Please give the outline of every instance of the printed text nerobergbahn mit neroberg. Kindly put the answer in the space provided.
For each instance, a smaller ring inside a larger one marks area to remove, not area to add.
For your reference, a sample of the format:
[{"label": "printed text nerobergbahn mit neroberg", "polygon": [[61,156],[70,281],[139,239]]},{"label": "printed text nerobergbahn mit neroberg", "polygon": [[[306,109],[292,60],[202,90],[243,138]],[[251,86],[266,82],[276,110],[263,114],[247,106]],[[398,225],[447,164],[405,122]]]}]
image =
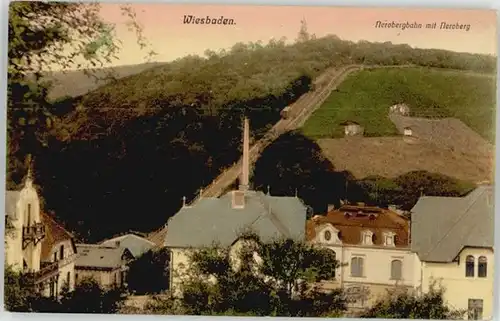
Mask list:
[{"label": "printed text nerobergbahn mit neroberg", "polygon": [[375,28],[384,28],[399,29],[403,30],[408,29],[428,29],[451,30],[458,30],[469,31],[471,26],[468,24],[463,24],[456,22],[455,23],[441,22],[438,25],[436,22],[423,24],[422,23],[414,22],[411,23],[407,21],[405,22],[387,21],[376,21]]}]

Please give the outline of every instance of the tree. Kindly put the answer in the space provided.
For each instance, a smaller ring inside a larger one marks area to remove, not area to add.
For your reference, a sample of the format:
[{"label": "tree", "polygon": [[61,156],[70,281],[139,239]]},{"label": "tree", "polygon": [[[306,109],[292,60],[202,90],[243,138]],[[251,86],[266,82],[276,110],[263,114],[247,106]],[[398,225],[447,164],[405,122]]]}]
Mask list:
[{"label": "tree", "polygon": [[[90,76],[95,76],[94,69],[112,61],[120,48],[114,38],[113,25],[104,22],[99,15],[100,11],[100,4],[31,1],[27,2],[18,1],[10,3],[9,10],[8,80],[7,129],[9,164],[8,180],[16,169],[14,157],[21,157],[27,153],[40,154],[40,144],[47,145],[49,133],[54,127],[54,123],[58,121],[54,111],[54,107],[48,99],[50,84],[42,78],[53,68],[57,67],[65,69],[70,67],[84,70]],[[144,48],[148,45],[143,35],[141,26],[136,22],[134,13],[129,6],[122,6],[123,13],[130,18],[129,25],[136,31],[139,45]],[[111,72],[105,77],[113,77]]]},{"label": "tree", "polygon": [[340,200],[345,194],[345,179],[343,173],[336,173],[330,161],[326,159],[317,143],[298,132],[290,132],[284,134],[265,149],[255,163],[255,168],[253,180],[256,190],[267,192],[268,186],[272,195],[292,196],[296,194],[308,205],[312,207],[315,213],[324,213],[328,204],[334,204],[338,206]]},{"label": "tree", "polygon": [[333,253],[325,249],[320,249],[292,240],[277,240],[266,243],[261,242],[255,234],[245,232],[236,244],[243,242],[241,247],[222,247],[216,246],[204,249],[194,250],[190,257],[190,266],[183,277],[181,307],[186,314],[204,314],[290,316],[318,316],[345,310],[345,301],[341,290],[326,292],[317,285],[319,281],[333,279],[338,264]]},{"label": "tree", "polygon": [[115,288],[107,290],[102,289],[96,281],[92,279],[84,279],[77,285],[73,291],[69,291],[67,287],[63,288],[60,298],[54,298],[44,297],[41,293],[33,292],[31,287],[25,283],[25,274],[14,271],[11,266],[7,266],[5,270],[5,275],[4,282],[5,286],[4,299],[6,310],[14,312],[50,312],[73,313],[116,313],[122,308],[125,298],[123,290],[119,288]]},{"label": "tree", "polygon": [[85,279],[82,279],[71,292],[67,291],[62,295],[59,308],[57,312],[70,313],[103,313],[110,314],[119,312],[124,303],[125,295],[122,288],[103,289],[93,278],[89,278]]},{"label": "tree", "polygon": [[168,249],[163,248],[157,251],[151,250],[143,254],[135,260],[130,263],[127,275],[127,283],[129,291],[139,294],[148,294],[159,293],[169,288],[169,265],[170,253]]},{"label": "tree", "polygon": [[311,39],[311,35],[309,34],[306,19],[305,21],[305,18],[300,21],[301,25],[300,29],[298,33],[297,40],[295,41],[300,42],[305,42],[310,40]]},{"label": "tree", "polygon": [[408,211],[414,206],[420,197],[424,195],[431,196],[458,197],[463,196],[475,188],[475,184],[469,182],[456,179],[442,174],[423,171],[413,171],[401,175],[395,178],[388,178],[380,176],[369,176],[358,180],[353,177],[347,178],[349,185],[347,192],[349,200],[356,202],[364,202],[368,204],[385,207],[389,205],[397,205],[402,209]]},{"label": "tree", "polygon": [[403,192],[402,188],[392,179],[379,176],[370,176],[355,182],[364,193],[365,199],[355,199],[358,201],[362,201],[367,203],[385,207],[389,205],[395,204],[398,202],[398,198]]},{"label": "tree", "polygon": [[398,291],[389,292],[385,297],[376,302],[374,306],[362,313],[360,317],[369,318],[384,318],[407,319],[450,319],[448,320],[462,319],[465,315],[465,311],[455,310],[446,305],[443,298],[444,288],[437,288],[435,284],[431,286],[429,293],[422,294],[413,294],[406,291],[402,292]]},{"label": "tree", "polygon": [[22,288],[21,275],[12,268],[12,266],[6,266],[4,272],[4,302],[6,311],[19,312],[27,312],[29,292]]},{"label": "tree", "polygon": [[39,293],[32,291],[31,285],[27,279],[27,275],[21,272],[16,271],[12,266],[6,266],[4,272],[4,294],[5,310],[13,312],[51,312],[58,311],[58,302],[53,299],[44,297]]},{"label": "tree", "polygon": [[469,182],[463,181],[438,173],[432,173],[425,171],[413,171],[397,177],[395,182],[403,193],[399,194],[398,202],[404,210],[410,210],[416,203],[419,197],[424,195],[429,196],[435,196],[458,197],[463,196],[475,188],[475,184]]}]

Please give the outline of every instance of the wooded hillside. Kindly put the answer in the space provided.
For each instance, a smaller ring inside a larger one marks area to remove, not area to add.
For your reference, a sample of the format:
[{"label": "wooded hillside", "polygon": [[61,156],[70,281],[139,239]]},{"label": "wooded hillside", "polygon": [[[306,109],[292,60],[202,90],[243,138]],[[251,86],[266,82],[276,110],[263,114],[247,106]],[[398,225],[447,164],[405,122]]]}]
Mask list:
[{"label": "wooded hillside", "polygon": [[[80,97],[59,101],[51,106],[57,116],[44,144],[22,144],[23,135],[16,135],[16,129],[10,133],[9,152],[8,186],[12,188],[20,183],[26,168],[22,163],[29,149],[35,160],[36,183],[40,186],[46,210],[54,210],[57,216],[82,238],[93,241],[130,229],[149,231],[165,223],[181,207],[183,195],[191,199],[201,187],[208,184],[222,169],[240,156],[241,114],[249,115],[254,136],[260,135],[264,129],[278,119],[280,111],[310,89],[312,79],[328,68],[348,64],[405,64],[469,70],[488,73],[494,72],[496,64],[494,57],[437,50],[413,49],[406,45],[343,41],[334,36],[316,39],[307,37],[292,45],[285,45],[285,41],[272,41],[266,45],[258,43],[234,45],[231,50],[219,52],[206,51],[207,57],[191,56],[132,75],[108,84]],[[318,180],[329,176],[315,174],[314,177],[304,176],[309,190],[303,200],[316,206],[315,211],[321,211],[327,202],[335,203],[339,199],[337,182],[330,185],[331,190],[321,191],[322,200],[314,199],[314,190],[329,184],[316,184]],[[10,110],[9,117],[13,123],[22,117]],[[264,177],[255,177],[261,187],[266,186]],[[304,154],[314,155],[315,151],[305,146]],[[322,166],[325,171],[334,172],[334,167]],[[30,125],[29,121],[21,128],[26,133]]]}]

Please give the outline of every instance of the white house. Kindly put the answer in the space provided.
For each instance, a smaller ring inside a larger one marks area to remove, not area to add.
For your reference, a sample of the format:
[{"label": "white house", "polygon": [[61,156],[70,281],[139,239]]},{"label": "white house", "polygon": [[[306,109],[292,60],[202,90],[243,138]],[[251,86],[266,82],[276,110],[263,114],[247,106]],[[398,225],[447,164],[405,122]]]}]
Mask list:
[{"label": "white house", "polygon": [[415,283],[414,256],[409,247],[409,221],[403,216],[390,210],[373,207],[345,205],[337,210],[332,210],[324,216],[317,215],[307,222],[307,241],[325,247],[333,251],[341,264],[340,268],[336,271],[336,281],[323,283],[325,287],[343,287],[351,300],[350,308],[361,309],[369,307],[382,295],[386,295],[389,289],[413,289]]},{"label": "white house", "polygon": [[134,258],[130,250],[126,248],[114,245],[110,246],[91,244],[77,244],[79,255],[75,263],[76,277],[76,285],[85,279],[93,279],[103,288],[107,289],[125,286],[128,269],[128,265]]},{"label": "white house", "polygon": [[7,265],[24,274],[29,285],[46,296],[58,297],[64,286],[68,286],[70,290],[74,288],[74,264],[76,257],[76,249],[74,245],[72,236],[52,218],[48,215],[41,212],[38,194],[29,173],[23,188],[19,191],[6,191],[5,206],[5,215],[7,230],[5,237],[5,261]]},{"label": "white house", "polygon": [[494,214],[493,203],[494,199],[493,188],[489,186],[480,186],[465,197],[421,197],[412,210],[412,225],[411,229],[412,241],[412,249],[417,255],[415,269],[421,269],[418,281],[418,286],[421,291],[427,292],[432,284],[436,282],[445,288],[444,296],[447,303],[456,309],[467,310],[469,319],[491,319],[493,315],[494,241]]},{"label": "white house", "polygon": [[248,120],[245,120],[242,176],[239,189],[227,193],[219,198],[201,198],[198,202],[191,206],[184,205],[169,221],[164,245],[170,249],[171,256],[170,261],[170,283],[173,296],[182,296],[182,284],[184,277],[188,277],[190,262],[189,255],[192,250],[209,247],[215,245],[231,249],[231,253],[236,254],[244,243],[240,237],[245,232],[253,232],[264,242],[271,241],[277,238],[286,238],[303,241],[305,237],[306,207],[298,197],[277,197],[248,189],[249,179],[249,129]]},{"label": "white house", "polygon": [[5,240],[6,258],[6,265],[12,266],[15,270],[29,272],[36,272],[40,270],[41,242],[45,235],[45,227],[41,221],[39,200],[37,192],[32,183],[30,175],[27,176],[24,187],[19,191],[6,191],[5,202],[5,214],[6,226],[9,231],[6,235]]}]

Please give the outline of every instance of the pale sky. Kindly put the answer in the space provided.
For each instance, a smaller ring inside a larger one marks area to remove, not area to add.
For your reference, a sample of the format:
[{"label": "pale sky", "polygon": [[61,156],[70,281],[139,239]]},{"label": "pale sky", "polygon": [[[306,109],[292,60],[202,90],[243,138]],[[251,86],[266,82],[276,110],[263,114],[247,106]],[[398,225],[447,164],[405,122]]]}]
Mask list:
[{"label": "pale sky", "polygon": [[[407,43],[413,47],[446,49],[455,51],[496,54],[496,13],[492,10],[364,8],[338,7],[269,6],[169,4],[155,3],[157,4],[130,4],[137,14],[137,20],[143,27],[144,35],[151,45],[149,49],[158,53],[154,61],[170,61],[189,54],[202,54],[207,49],[217,50],[223,48],[229,48],[237,42],[262,41],[266,43],[271,39],[285,37],[290,40],[294,40],[300,27],[300,21],[305,17],[309,31],[319,37],[329,34],[334,34],[345,40],[365,40],[379,42]],[[145,51],[141,51],[136,43],[136,35],[128,29],[126,22],[127,18],[122,15],[119,4],[102,4],[101,14],[104,20],[116,24],[117,37],[122,41],[122,49],[117,60],[112,65],[136,64],[144,62]],[[223,17],[234,19],[236,25],[207,25],[183,24],[183,15],[194,15],[201,18],[208,16],[215,18]],[[405,29],[375,28],[376,21],[419,23],[423,25],[422,29]],[[441,22],[452,24],[470,24],[470,30],[439,30]],[[437,22],[437,29],[426,29],[425,24]]]}]

